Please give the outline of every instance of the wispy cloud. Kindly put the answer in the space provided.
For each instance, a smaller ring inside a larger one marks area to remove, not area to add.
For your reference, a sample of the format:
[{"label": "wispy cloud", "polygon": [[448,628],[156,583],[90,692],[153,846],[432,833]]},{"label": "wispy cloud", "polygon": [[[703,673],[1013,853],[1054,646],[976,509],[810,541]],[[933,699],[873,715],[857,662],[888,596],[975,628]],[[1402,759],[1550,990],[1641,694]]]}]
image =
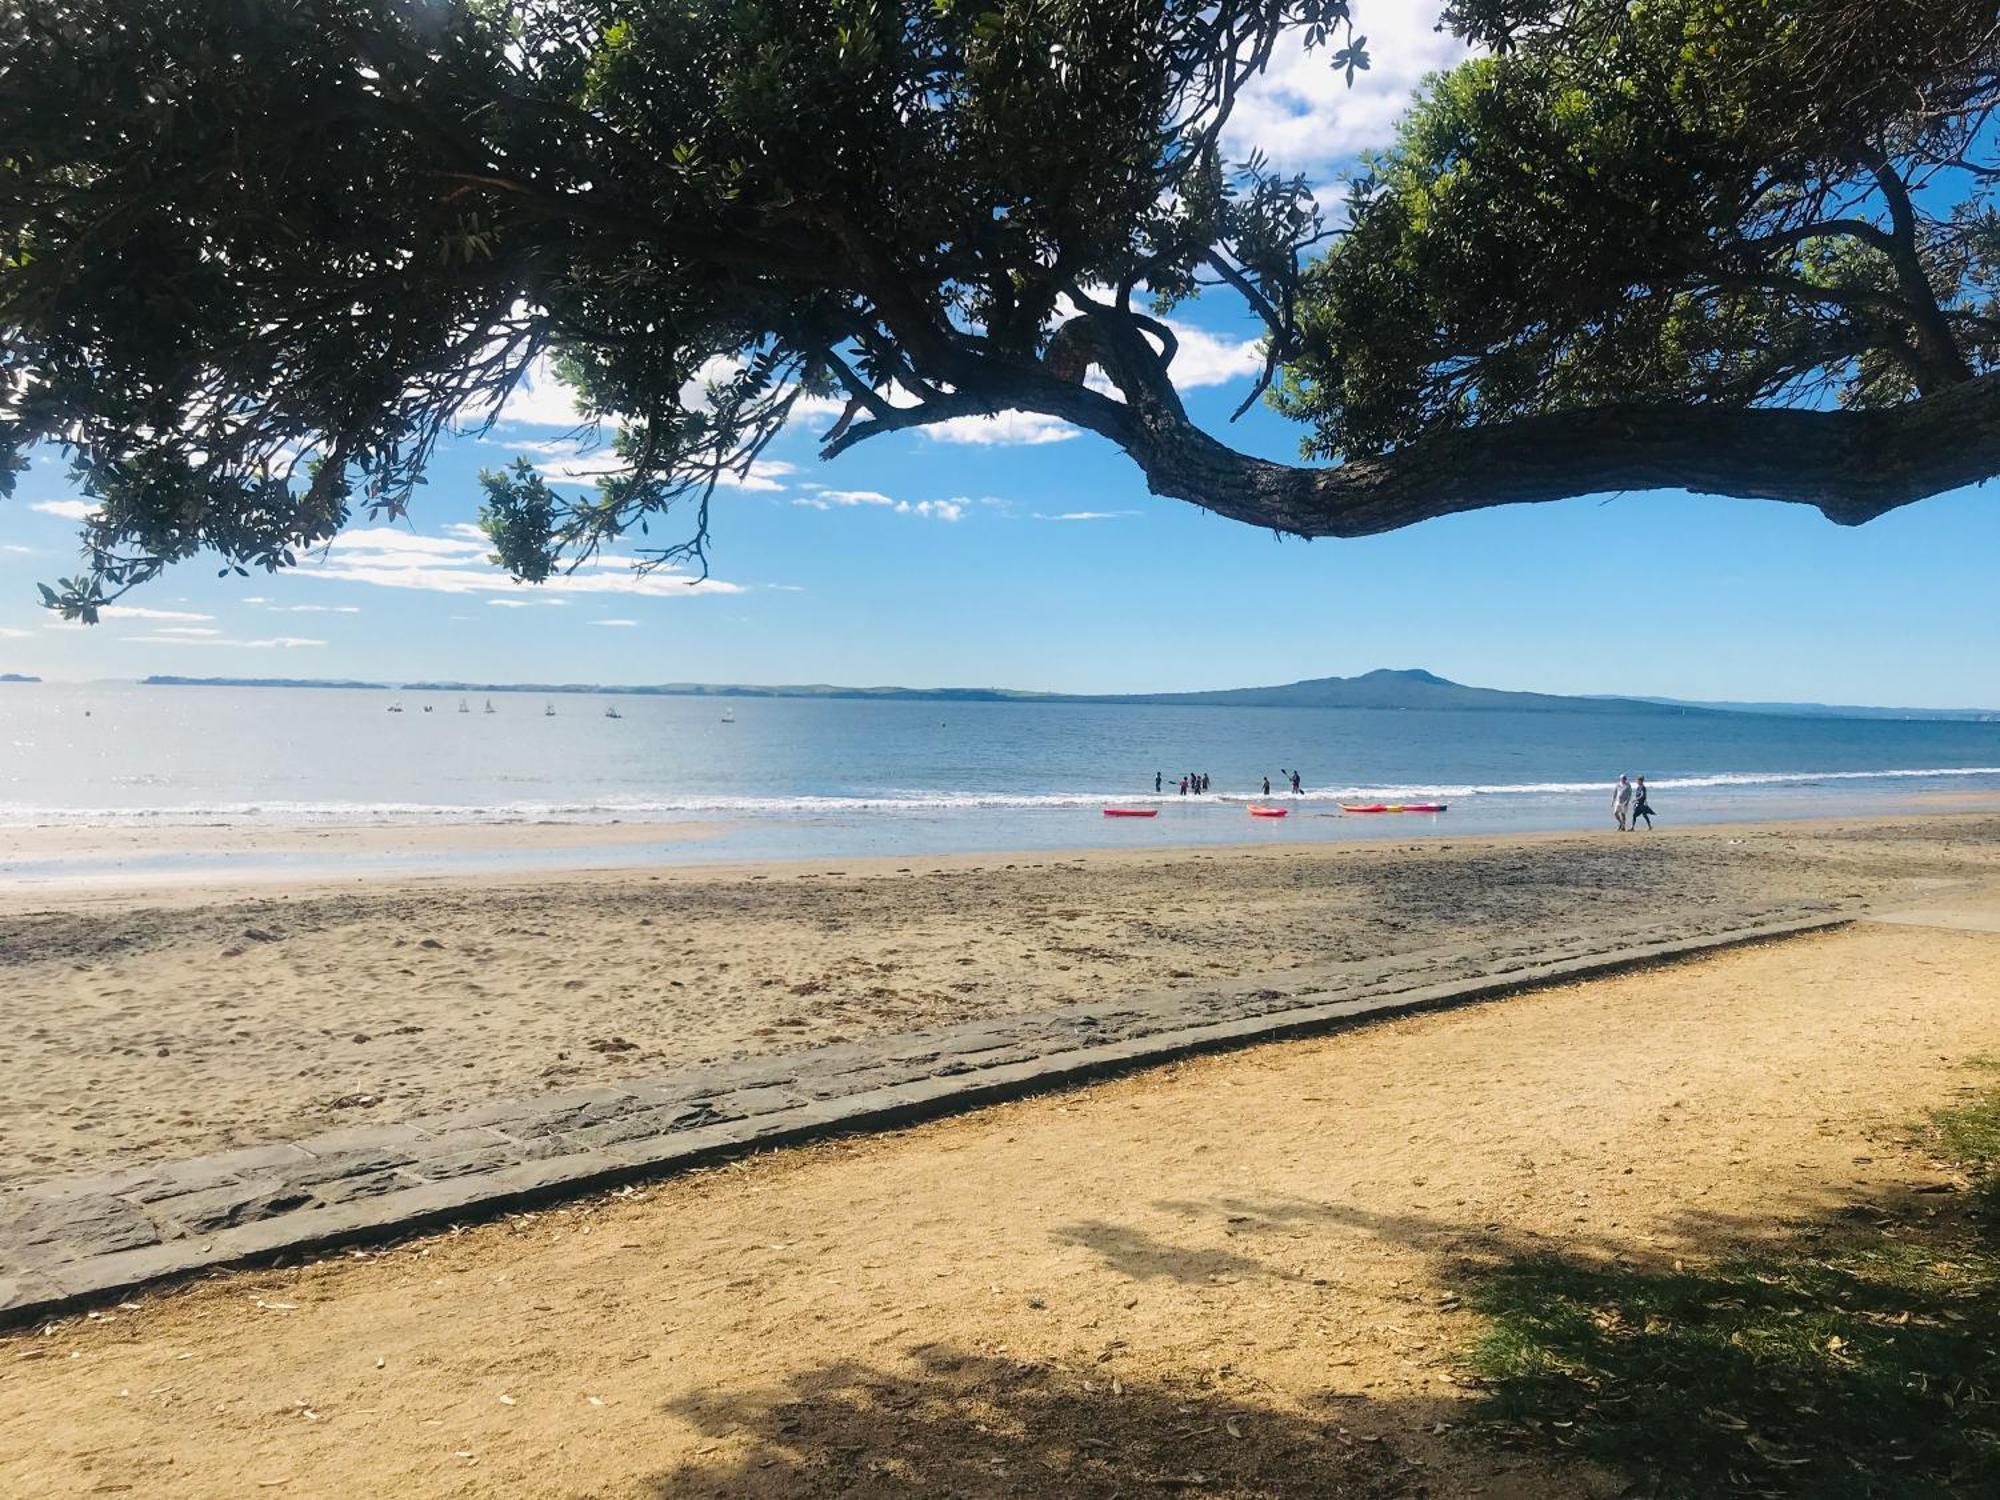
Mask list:
[{"label": "wispy cloud", "polygon": [[160,632],[151,635],[122,637],[124,641],[136,643],[185,646],[211,646],[250,649],[291,649],[323,647],[328,643],[323,640],[287,636],[257,639],[226,638],[215,634],[204,638]]},{"label": "wispy cloud", "polygon": [[101,607],[99,612],[102,617],[110,619],[127,619],[202,623],[212,621],[215,617],[211,614],[112,604]]},{"label": "wispy cloud", "polygon": [[638,620],[618,618],[597,619],[588,623],[598,626],[617,628],[636,628],[639,624]]},{"label": "wispy cloud", "polygon": [[541,607],[567,607],[568,601],[560,598],[538,598],[516,599],[512,598],[500,599],[495,598],[485,601],[489,606],[511,609],[521,609]]},{"label": "wispy cloud", "polygon": [[27,546],[16,544],[0,544],[0,552],[18,555],[33,555],[36,550]]},{"label": "wispy cloud", "polygon": [[161,626],[156,628],[155,634],[161,636],[191,637],[195,638],[218,637],[223,633],[218,628],[198,626]]},{"label": "wispy cloud", "polygon": [[1141,515],[1142,511],[1128,509],[1111,511],[1076,511],[1052,514],[1036,513],[1033,519],[1056,522],[1092,522],[1128,518]]},{"label": "wispy cloud", "polygon": [[878,491],[866,490],[832,489],[814,485],[806,487],[811,492],[794,500],[794,505],[825,511],[836,509],[873,508],[899,514],[951,522],[963,519],[970,502],[963,497],[946,500],[900,500]]},{"label": "wispy cloud", "polygon": [[0,638],[13,639],[27,639],[32,638],[33,632],[11,627],[0,627]]},{"label": "wispy cloud", "polygon": [[553,577],[540,585],[521,585],[487,560],[491,544],[463,536],[425,536],[393,527],[365,527],[342,532],[327,544],[321,561],[295,570],[302,577],[456,595],[517,595],[505,601],[509,608],[541,602],[560,604],[577,595],[633,595],[672,599],[745,592],[744,586],[718,579],[694,580],[672,567],[639,573],[629,557],[600,557],[574,572]]},{"label": "wispy cloud", "polygon": [[71,520],[82,520],[92,515],[97,507],[91,502],[80,500],[47,500],[31,503],[28,508],[32,511]]},{"label": "wispy cloud", "polygon": [[268,605],[268,611],[275,613],[308,614],[333,614],[354,615],[362,612],[358,606],[337,606],[305,604],[295,605]]}]

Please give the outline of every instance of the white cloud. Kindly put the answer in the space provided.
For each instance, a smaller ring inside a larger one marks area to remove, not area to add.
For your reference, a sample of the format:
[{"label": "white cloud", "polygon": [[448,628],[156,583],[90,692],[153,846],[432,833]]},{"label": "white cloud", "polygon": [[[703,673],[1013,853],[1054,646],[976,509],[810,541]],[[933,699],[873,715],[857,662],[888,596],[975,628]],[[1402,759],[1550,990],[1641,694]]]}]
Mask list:
[{"label": "white cloud", "polygon": [[485,602],[491,607],[518,609],[542,607],[567,607],[569,601],[557,598],[509,599],[490,599]]},{"label": "white cloud", "polygon": [[113,604],[102,607],[99,612],[102,617],[113,619],[137,619],[159,621],[196,622],[211,622],[215,617],[209,614]]},{"label": "white cloud", "polygon": [[394,527],[360,527],[341,532],[327,543],[325,550],[330,559],[365,555],[372,560],[394,559],[412,561],[468,560],[482,556],[489,550],[487,546],[464,540],[426,536]]},{"label": "white cloud", "polygon": [[51,500],[31,503],[28,508],[33,511],[72,520],[88,519],[95,511],[97,507],[91,502],[80,500]]},{"label": "white cloud", "polygon": [[[626,473],[626,464],[613,450],[599,443],[544,440],[511,443],[490,439],[494,443],[530,459],[544,480],[552,486],[594,488],[603,477]],[[770,493],[782,492],[785,478],[797,472],[797,466],[784,460],[755,460],[746,473],[726,472],[717,477],[719,487]],[[485,534],[476,527],[461,523],[444,528],[450,533],[486,542]]]},{"label": "white cloud", "polygon": [[639,624],[638,620],[620,618],[616,619],[597,619],[589,623],[597,626],[617,628],[636,628]]},{"label": "white cloud", "polygon": [[1038,413],[1009,411],[995,416],[967,416],[954,418],[918,429],[929,439],[948,443],[988,446],[1011,445],[1039,445],[1063,441],[1079,435],[1080,430],[1058,419]]},{"label": "white cloud", "polygon": [[878,508],[898,514],[911,515],[950,522],[961,520],[971,502],[962,497],[946,500],[903,501],[878,491],[831,489],[814,485],[807,488],[812,492],[793,501],[795,505],[823,511],[852,508]]},{"label": "white cloud", "polygon": [[586,425],[591,420],[577,405],[575,392],[557,378],[552,361],[544,357],[534,361],[502,404],[498,414],[498,421],[533,426],[573,429]]},{"label": "white cloud", "polygon": [[1174,385],[1182,390],[1220,385],[1257,375],[1263,367],[1262,338],[1232,339],[1177,320],[1167,319],[1167,323],[1178,339],[1177,355],[1168,369]]},{"label": "white cloud", "polygon": [[831,489],[814,485],[808,487],[813,493],[795,500],[793,504],[821,510],[867,506],[894,508],[898,502],[892,497],[878,491]]},{"label": "white cloud", "polygon": [[32,632],[11,627],[0,627],[0,638],[15,639],[28,639],[32,637]]},{"label": "white cloud", "polygon": [[510,599],[488,601],[507,607],[566,604],[575,595],[632,595],[679,599],[698,594],[732,594],[744,592],[745,586],[717,579],[691,580],[685,573],[667,567],[640,574],[628,557],[595,557],[574,573],[558,575],[539,585],[520,585],[487,560],[491,545],[482,539],[425,536],[392,527],[362,527],[343,532],[328,542],[319,561],[298,567],[297,576],[381,587],[461,595],[517,595]]},{"label": "white cloud", "polygon": [[350,615],[362,613],[358,606],[336,606],[308,604],[296,605],[267,605],[269,612],[280,613],[311,614],[345,614]]},{"label": "white cloud", "polygon": [[1433,0],[1355,0],[1355,30],[1367,39],[1371,69],[1356,74],[1352,88],[1332,65],[1330,47],[1306,52],[1301,33],[1294,29],[1279,43],[1267,72],[1248,87],[1238,101],[1225,136],[1225,148],[1233,161],[1260,147],[1277,171],[1302,172],[1320,182],[1347,166],[1358,152],[1388,145],[1413,93],[1427,74],[1451,67],[1474,55],[1457,36],[1436,30],[1440,5]]},{"label": "white cloud", "polygon": [[15,544],[0,545],[0,552],[19,555],[33,555],[34,549],[23,545]]},{"label": "white cloud", "polygon": [[168,634],[163,631],[154,635],[122,637],[127,642],[184,646],[215,646],[248,649],[290,649],[323,647],[328,643],[323,640],[285,636],[259,639],[239,639],[218,637],[200,638]]},{"label": "white cloud", "polygon": [[222,632],[214,627],[191,626],[161,626],[156,628],[155,634],[162,636],[210,637],[220,636]]},{"label": "white cloud", "polygon": [[1112,511],[1077,511],[1053,514],[1036,513],[1034,519],[1057,522],[1088,522],[1119,519],[1140,516],[1141,511],[1128,509]]}]

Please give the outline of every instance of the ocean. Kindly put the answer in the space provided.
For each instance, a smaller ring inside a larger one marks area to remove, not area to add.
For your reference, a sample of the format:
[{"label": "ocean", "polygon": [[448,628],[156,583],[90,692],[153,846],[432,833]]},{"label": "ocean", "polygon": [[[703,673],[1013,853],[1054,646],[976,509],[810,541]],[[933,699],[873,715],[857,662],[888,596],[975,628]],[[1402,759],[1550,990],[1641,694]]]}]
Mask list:
[{"label": "ocean", "polygon": [[[1620,771],[1646,774],[1662,823],[1896,812],[2000,792],[2000,723],[1842,720],[1696,713],[1470,712],[492,694],[46,683],[0,687],[0,873],[37,874],[31,863],[7,857],[5,829],[76,824],[135,828],[207,824],[702,823],[711,835],[656,846],[620,839],[614,861],[804,857],[1437,836],[1609,826],[1610,785]],[[1341,813],[1341,801],[1445,801],[1442,815],[1361,816]],[[1244,804],[1271,778],[1285,820],[1251,819]],[[1159,807],[1155,820],[1108,820],[1104,805]],[[1207,772],[1213,795],[1181,798],[1182,772]],[[1277,795],[1288,769],[1302,774],[1304,795]]]}]

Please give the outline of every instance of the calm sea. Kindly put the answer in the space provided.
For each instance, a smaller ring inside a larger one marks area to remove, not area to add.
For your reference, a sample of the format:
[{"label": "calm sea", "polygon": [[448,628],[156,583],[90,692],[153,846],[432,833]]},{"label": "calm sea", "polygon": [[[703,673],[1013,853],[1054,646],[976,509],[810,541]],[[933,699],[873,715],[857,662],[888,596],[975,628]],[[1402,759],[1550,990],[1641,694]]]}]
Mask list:
[{"label": "calm sea", "polygon": [[[1347,838],[1608,826],[1609,785],[1620,770],[1646,774],[1663,823],[1877,811],[1946,805],[1939,793],[2000,792],[2000,724],[1833,720],[1703,714],[1598,714],[1192,708],[495,694],[466,702],[451,694],[59,684],[0,686],[0,872],[34,873],[5,859],[5,828],[49,824],[244,824],[693,821],[723,826],[716,838],[619,851],[622,858],[720,859]],[[1306,789],[1284,821],[1249,819],[1242,802],[1297,767]],[[1342,815],[1340,801],[1447,801],[1447,814],[1389,818]],[[1182,799],[1173,790],[1181,772],[1208,772],[1216,796]],[[1103,819],[1102,806],[1160,804],[1152,821]],[[1153,797],[1156,770],[1169,790]]]}]

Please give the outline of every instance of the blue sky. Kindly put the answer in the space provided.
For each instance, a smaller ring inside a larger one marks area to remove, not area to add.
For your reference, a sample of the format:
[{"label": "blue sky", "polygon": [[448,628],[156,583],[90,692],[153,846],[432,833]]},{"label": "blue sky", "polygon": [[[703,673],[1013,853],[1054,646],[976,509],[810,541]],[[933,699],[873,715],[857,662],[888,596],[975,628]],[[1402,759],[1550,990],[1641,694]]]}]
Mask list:
[{"label": "blue sky", "polygon": [[[487,680],[843,682],[1135,691],[1258,684],[1390,666],[1424,666],[1461,681],[1531,690],[2000,707],[2000,598],[1989,569],[2000,548],[2000,510],[1978,490],[1943,496],[1855,530],[1834,527],[1806,508],[1665,493],[1588,499],[1452,517],[1364,541],[1288,542],[1147,494],[1136,468],[1109,444],[1029,418],[874,439],[827,466],[814,457],[818,418],[785,435],[752,487],[726,492],[717,508],[713,586],[598,567],[555,590],[515,587],[485,567],[472,537],[478,469],[551,444],[563,431],[560,390],[525,389],[510,420],[483,442],[465,438],[443,452],[406,528],[355,530],[292,574],[221,578],[200,559],[172,571],[95,629],[61,626],[37,607],[34,583],[73,570],[77,500],[58,461],[44,456],[0,510],[0,669],[68,679],[149,674]],[[1362,15],[1379,67],[1351,97],[1310,63],[1285,57],[1238,127],[1327,182],[1356,148],[1380,140],[1419,74],[1453,54],[1414,7],[1375,5]],[[1177,367],[1193,414],[1219,432],[1244,388],[1253,329],[1219,298],[1176,315],[1213,335],[1190,343]],[[1230,429],[1238,447],[1293,459],[1300,430],[1261,409]]]}]

